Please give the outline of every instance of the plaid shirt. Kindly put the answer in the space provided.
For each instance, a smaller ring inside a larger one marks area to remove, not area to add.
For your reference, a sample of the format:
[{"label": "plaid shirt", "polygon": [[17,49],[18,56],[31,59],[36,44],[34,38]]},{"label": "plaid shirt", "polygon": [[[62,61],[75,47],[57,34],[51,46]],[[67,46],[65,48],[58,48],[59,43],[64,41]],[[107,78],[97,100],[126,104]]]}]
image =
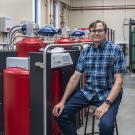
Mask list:
[{"label": "plaid shirt", "polygon": [[94,97],[97,97],[99,101],[104,101],[110,92],[115,82],[114,77],[115,74],[124,73],[125,71],[125,64],[124,55],[122,50],[119,46],[114,44],[111,42],[105,41],[99,48],[95,48],[94,45],[90,45],[84,49],[81,53],[77,64],[76,71],[83,73],[84,71],[85,75],[85,84],[83,89],[81,90],[89,101]]}]

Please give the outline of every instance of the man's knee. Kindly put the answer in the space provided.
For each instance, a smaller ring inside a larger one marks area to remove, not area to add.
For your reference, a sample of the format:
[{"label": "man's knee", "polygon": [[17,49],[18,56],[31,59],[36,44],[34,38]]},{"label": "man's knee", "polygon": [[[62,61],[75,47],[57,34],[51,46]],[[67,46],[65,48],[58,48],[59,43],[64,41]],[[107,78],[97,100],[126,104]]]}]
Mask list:
[{"label": "man's knee", "polygon": [[57,122],[58,123],[64,122],[68,120],[68,117],[65,115],[62,114],[57,117],[54,116],[54,118]]},{"label": "man's knee", "polygon": [[54,118],[58,123],[63,120],[63,116],[62,115],[57,117],[55,115]]},{"label": "man's knee", "polygon": [[102,119],[101,121],[100,119],[99,125],[99,129],[102,131],[108,132],[112,132],[114,128],[114,124],[106,120]]}]

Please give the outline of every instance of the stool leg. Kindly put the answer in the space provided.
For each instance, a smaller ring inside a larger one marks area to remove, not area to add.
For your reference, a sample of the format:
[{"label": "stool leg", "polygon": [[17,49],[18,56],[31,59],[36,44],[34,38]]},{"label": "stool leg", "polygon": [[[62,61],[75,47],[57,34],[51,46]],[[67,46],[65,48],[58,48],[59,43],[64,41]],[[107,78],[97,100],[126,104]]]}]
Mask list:
[{"label": "stool leg", "polygon": [[89,113],[89,108],[88,106],[88,111],[86,116],[86,120],[85,125],[84,135],[86,135],[87,126]]},{"label": "stool leg", "polygon": [[119,135],[118,131],[117,120],[115,122],[116,134],[117,135]]},{"label": "stool leg", "polygon": [[92,135],[94,135],[95,122],[95,116],[93,111],[92,115],[93,113],[92,120]]}]

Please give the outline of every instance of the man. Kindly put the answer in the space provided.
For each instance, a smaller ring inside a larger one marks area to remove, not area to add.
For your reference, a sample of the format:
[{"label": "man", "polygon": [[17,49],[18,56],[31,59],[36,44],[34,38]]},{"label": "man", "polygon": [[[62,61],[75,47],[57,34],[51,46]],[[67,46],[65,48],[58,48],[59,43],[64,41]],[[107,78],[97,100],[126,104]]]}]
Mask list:
[{"label": "man", "polygon": [[[90,105],[96,105],[97,108],[94,114],[99,121],[99,125],[100,135],[113,135],[114,129],[114,124],[118,110],[120,102],[121,102],[122,94],[123,73],[125,72],[124,63],[124,56],[122,51],[119,46],[115,45],[111,42],[106,41],[106,35],[107,25],[102,21],[98,20],[89,25],[90,32],[90,36],[93,40],[93,44],[83,50],[80,55],[75,72],[71,77],[68,83],[64,94],[61,100],[58,104],[54,106],[53,113],[64,135],[77,135],[75,126],[70,118],[78,111],[84,107]],[[86,78],[84,87],[82,90],[78,91],[71,97],[70,96],[74,91],[81,77],[82,73],[85,73]],[[69,97],[71,98],[68,100]]]}]

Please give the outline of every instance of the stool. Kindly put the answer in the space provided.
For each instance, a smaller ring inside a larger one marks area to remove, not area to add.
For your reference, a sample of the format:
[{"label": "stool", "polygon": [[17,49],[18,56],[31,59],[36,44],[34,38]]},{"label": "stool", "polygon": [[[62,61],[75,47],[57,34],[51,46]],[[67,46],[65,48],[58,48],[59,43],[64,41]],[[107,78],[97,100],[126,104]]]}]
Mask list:
[{"label": "stool", "polygon": [[[85,126],[84,135],[91,135],[98,134],[101,132],[98,131],[97,133],[95,130],[95,117],[94,113],[97,107],[95,106],[90,106],[89,105],[88,110],[86,114],[86,119]],[[91,133],[86,133],[87,128],[88,118],[90,112],[90,108],[93,108],[91,109],[92,119],[92,124]],[[116,131],[116,135],[119,135],[118,132],[117,119],[114,124],[115,126]]]}]

